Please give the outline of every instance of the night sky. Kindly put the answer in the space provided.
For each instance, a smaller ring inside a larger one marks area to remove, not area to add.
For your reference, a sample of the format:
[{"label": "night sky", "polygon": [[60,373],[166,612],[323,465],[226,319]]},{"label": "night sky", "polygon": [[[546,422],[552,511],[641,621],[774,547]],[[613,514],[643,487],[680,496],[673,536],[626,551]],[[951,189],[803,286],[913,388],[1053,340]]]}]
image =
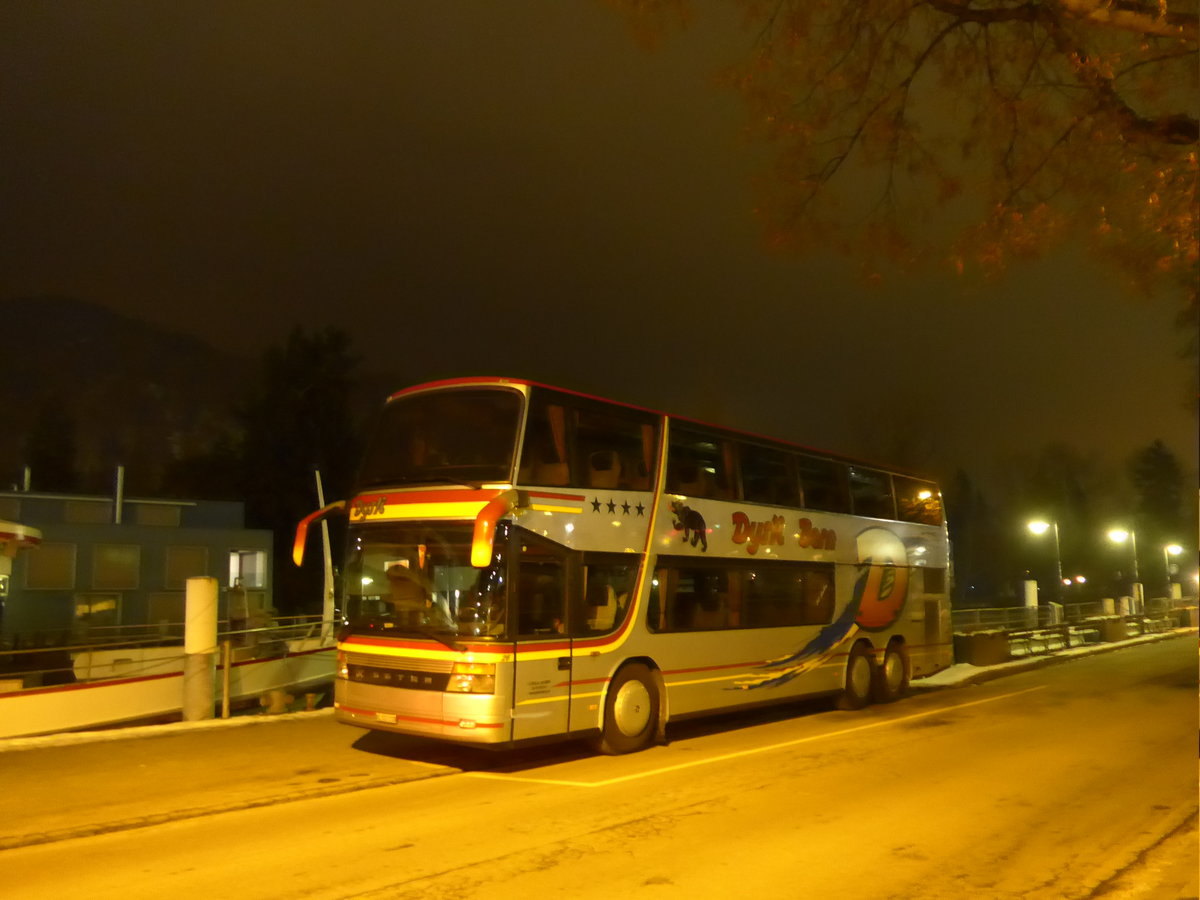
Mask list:
[{"label": "night sky", "polygon": [[744,139],[745,108],[714,76],[746,53],[753,39],[732,14],[699,14],[689,30],[649,53],[633,41],[621,17],[598,3],[527,0],[423,3],[191,0],[5,0],[0,21],[0,299],[56,294],[91,301],[251,357],[283,339],[295,324],[347,329],[367,366],[414,380],[473,372],[522,375],[852,454],[886,458],[897,434],[918,435],[933,466],[948,474],[960,466],[982,478],[1008,455],[1064,440],[1115,465],[1158,436],[1196,470],[1195,388],[1190,363],[1178,357],[1177,298],[1144,299],[1125,291],[1114,273],[1071,251],[1014,269],[1002,284],[969,287],[948,275],[897,276],[866,289],[856,262],[817,253],[803,260],[769,255],[754,217],[754,182],[768,155]]}]

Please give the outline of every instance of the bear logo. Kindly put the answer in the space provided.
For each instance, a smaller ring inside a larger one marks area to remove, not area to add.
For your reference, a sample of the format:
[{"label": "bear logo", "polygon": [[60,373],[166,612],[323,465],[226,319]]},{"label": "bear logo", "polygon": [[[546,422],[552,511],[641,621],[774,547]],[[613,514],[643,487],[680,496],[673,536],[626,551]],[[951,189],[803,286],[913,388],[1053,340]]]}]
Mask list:
[{"label": "bear logo", "polygon": [[669,506],[674,517],[673,528],[682,531],[684,542],[690,542],[693,547],[700,545],[703,552],[707,551],[706,523],[702,515],[677,500],[671,500]]}]

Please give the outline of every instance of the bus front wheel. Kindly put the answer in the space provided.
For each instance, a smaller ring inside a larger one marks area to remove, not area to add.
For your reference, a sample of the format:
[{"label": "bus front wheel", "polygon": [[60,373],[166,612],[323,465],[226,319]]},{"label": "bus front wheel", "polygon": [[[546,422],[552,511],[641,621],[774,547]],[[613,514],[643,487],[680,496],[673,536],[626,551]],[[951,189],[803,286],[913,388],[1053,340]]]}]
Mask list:
[{"label": "bus front wheel", "polygon": [[845,710],[857,710],[866,706],[871,700],[872,687],[875,681],[874,666],[869,649],[862,644],[856,644],[850,652],[847,664],[844,688],[838,699],[837,708]]},{"label": "bus front wheel", "polygon": [[642,749],[650,744],[657,729],[659,713],[659,698],[656,682],[649,668],[636,662],[621,669],[611,683],[606,697],[603,722],[598,747],[601,752],[612,755],[627,753]]}]

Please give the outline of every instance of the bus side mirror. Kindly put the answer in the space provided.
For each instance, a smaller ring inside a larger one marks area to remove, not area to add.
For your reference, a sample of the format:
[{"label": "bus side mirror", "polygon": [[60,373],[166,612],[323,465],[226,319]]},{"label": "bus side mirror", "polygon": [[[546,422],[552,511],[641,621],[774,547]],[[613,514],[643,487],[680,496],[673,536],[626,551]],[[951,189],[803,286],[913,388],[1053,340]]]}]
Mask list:
[{"label": "bus side mirror", "polygon": [[295,565],[300,566],[303,561],[305,545],[309,526],[335,511],[345,509],[346,501],[336,501],[310,514],[300,521],[297,526],[292,556]]},{"label": "bus side mirror", "polygon": [[517,490],[508,489],[502,492],[490,500],[478,514],[475,520],[471,549],[471,563],[474,568],[485,568],[491,563],[496,526],[499,519],[512,511],[519,503]]}]

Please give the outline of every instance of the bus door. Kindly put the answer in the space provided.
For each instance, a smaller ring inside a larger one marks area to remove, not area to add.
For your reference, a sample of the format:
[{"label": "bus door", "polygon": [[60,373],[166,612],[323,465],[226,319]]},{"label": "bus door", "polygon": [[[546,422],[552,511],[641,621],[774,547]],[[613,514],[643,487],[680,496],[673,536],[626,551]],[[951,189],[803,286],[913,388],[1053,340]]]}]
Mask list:
[{"label": "bus door", "polygon": [[513,671],[513,740],[566,734],[569,729],[572,665],[567,606],[569,583],[574,580],[569,569],[569,551],[518,528],[516,532],[517,549],[511,608],[510,626],[514,629],[517,643]]}]

